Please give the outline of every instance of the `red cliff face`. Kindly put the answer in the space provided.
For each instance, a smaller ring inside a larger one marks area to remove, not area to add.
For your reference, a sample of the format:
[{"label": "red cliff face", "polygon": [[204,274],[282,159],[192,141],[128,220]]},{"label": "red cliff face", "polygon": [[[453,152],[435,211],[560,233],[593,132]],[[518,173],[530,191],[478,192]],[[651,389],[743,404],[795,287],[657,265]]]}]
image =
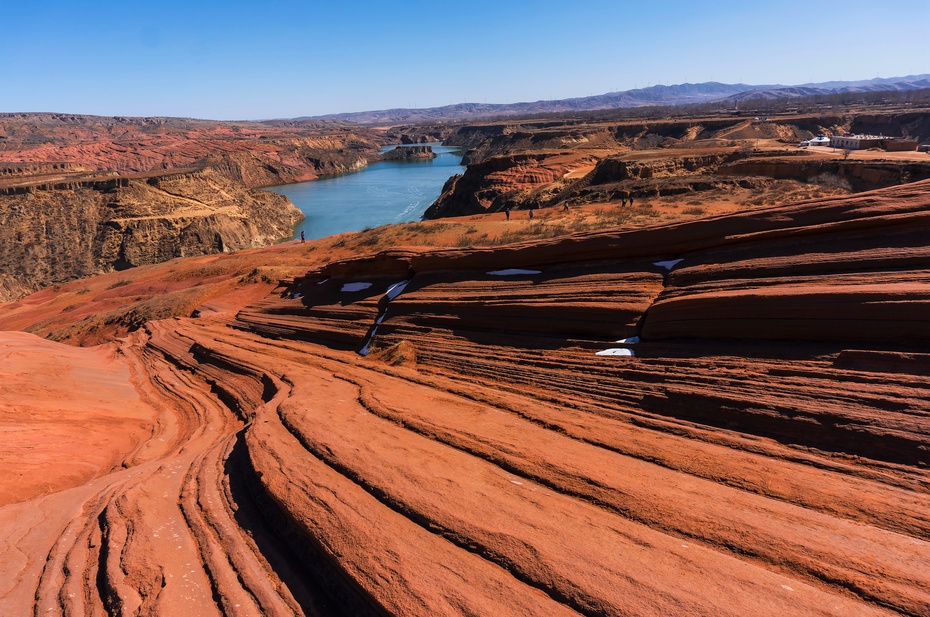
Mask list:
[{"label": "red cliff face", "polygon": [[[324,174],[338,173],[364,166],[380,150],[379,135],[361,128],[347,130],[339,126],[323,123],[319,126],[281,125],[275,123],[229,122],[168,118],[115,118],[53,114],[0,114],[0,129],[7,137],[0,142],[0,160],[49,165],[77,165],[81,169],[95,172],[112,171],[121,175],[144,174],[209,166],[250,187],[268,186],[315,179]],[[9,164],[0,163],[0,185],[4,182],[3,167]]]},{"label": "red cliff face", "polygon": [[378,154],[380,136],[364,129],[350,130],[335,124],[228,122],[165,118],[114,118],[57,114],[0,114],[0,255],[0,300],[9,300],[42,287],[100,273],[174,258],[263,246],[287,237],[302,214],[284,197],[251,188],[303,181],[363,167]]},{"label": "red cliff face", "polygon": [[0,200],[0,300],[9,300],[39,288],[109,271],[165,261],[177,257],[223,252],[266,245],[290,236],[292,228],[303,216],[286,198],[273,193],[248,189],[211,170],[197,172],[165,175],[146,178],[114,178],[12,188]]},{"label": "red cliff face", "polygon": [[521,154],[487,159],[479,163],[469,164],[464,174],[451,179],[443,188],[441,196],[424,212],[424,218],[429,219],[500,211],[506,207],[508,197],[539,187],[549,185],[562,178],[569,168],[567,163],[559,159],[558,155],[532,154]]}]

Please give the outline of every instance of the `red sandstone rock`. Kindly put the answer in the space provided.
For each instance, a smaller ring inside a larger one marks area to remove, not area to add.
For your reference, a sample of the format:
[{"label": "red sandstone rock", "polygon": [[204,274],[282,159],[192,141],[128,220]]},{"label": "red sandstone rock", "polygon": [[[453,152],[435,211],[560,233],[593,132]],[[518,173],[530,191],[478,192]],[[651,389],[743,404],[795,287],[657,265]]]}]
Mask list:
[{"label": "red sandstone rock", "polygon": [[[397,252],[337,262],[311,272],[237,314],[205,310],[203,317],[154,322],[121,344],[121,358],[50,351],[63,366],[108,366],[107,391],[120,392],[133,413],[158,409],[145,443],[133,451],[140,427],[114,423],[107,436],[121,469],[98,468],[69,489],[0,507],[0,613],[313,615],[564,614],[613,615],[923,615],[930,604],[930,363],[926,360],[930,182],[883,191],[626,232],[607,232],[495,249]],[[635,351],[633,356],[596,356],[596,351],[617,345]],[[387,296],[391,283],[408,282],[399,295]],[[415,362],[388,362],[395,355],[415,356]],[[355,353],[367,343],[374,352],[365,359]]]}]

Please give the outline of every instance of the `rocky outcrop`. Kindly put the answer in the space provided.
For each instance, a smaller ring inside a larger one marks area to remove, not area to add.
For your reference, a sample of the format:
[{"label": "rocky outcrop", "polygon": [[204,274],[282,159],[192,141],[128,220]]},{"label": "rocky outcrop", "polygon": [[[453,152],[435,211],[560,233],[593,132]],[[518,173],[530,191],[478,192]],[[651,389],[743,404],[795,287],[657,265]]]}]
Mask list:
[{"label": "rocky outcrop", "polygon": [[207,156],[201,163],[249,187],[265,187],[313,180],[325,175],[333,175],[354,171],[366,166],[370,161],[378,160],[380,145],[370,140],[350,135],[336,137],[326,136],[281,140],[267,140],[261,148],[253,148],[244,151]]},{"label": "rocky outcrop", "polygon": [[859,134],[894,136],[917,141],[922,143],[930,139],[930,113],[924,112],[914,112],[910,113],[888,114],[860,114],[851,122],[849,131]]},{"label": "rocky outcrop", "polygon": [[[858,195],[627,231],[613,230],[486,249],[395,250],[318,266],[235,315],[154,321],[112,348],[69,354],[22,334],[0,338],[0,372],[13,387],[0,389],[0,418],[20,442],[0,453],[0,581],[0,613],[62,614],[437,615],[760,615],[924,615],[930,599],[930,398],[930,248],[930,181]],[[75,441],[74,426],[92,426]]]},{"label": "rocky outcrop", "polygon": [[289,236],[292,228],[303,216],[286,198],[273,193],[248,189],[213,171],[206,171],[131,179],[119,178],[51,186],[18,187],[12,194],[0,196],[0,283],[5,301],[38,288],[112,270],[159,262],[178,257],[236,250],[266,245]]},{"label": "rocky outcrop", "polygon": [[619,158],[609,158],[599,161],[586,179],[591,185],[597,185],[624,181],[634,179],[643,179],[664,176],[698,173],[714,173],[720,165],[748,157],[749,153],[737,152],[721,154],[698,155],[687,157],[672,157],[649,161],[624,160]]},{"label": "rocky outcrop", "polygon": [[431,146],[428,145],[424,146],[400,146],[386,152],[381,155],[381,160],[386,161],[404,161],[427,160],[431,160],[437,156],[433,151]]},{"label": "rocky outcrop", "polygon": [[796,157],[786,158],[763,158],[753,157],[721,165],[717,172],[722,175],[745,176],[761,176],[777,179],[789,179],[807,182],[825,175],[834,176],[848,183],[856,191],[871,190],[930,178],[930,162],[884,161],[826,160],[807,160]]},{"label": "rocky outcrop", "polygon": [[452,216],[459,216],[499,211],[506,207],[508,197],[517,193],[538,187],[548,185],[562,178],[568,167],[554,156],[543,154],[527,154],[490,158],[478,163],[469,164],[464,174],[452,177],[445,185],[439,198],[424,212],[424,218],[431,219]]},{"label": "rocky outcrop", "polygon": [[114,172],[122,176],[210,166],[249,187],[269,186],[315,179],[321,175],[339,173],[359,168],[376,157],[381,145],[382,135],[362,128],[346,129],[337,124],[319,122],[314,124],[288,123],[225,122],[172,118],[115,118],[53,114],[0,114],[0,132],[5,131],[8,138],[0,143],[0,161],[17,161],[0,165],[0,185],[7,182],[1,169],[32,163],[47,166],[66,165],[59,173],[70,171],[67,166],[74,165],[91,172]]}]

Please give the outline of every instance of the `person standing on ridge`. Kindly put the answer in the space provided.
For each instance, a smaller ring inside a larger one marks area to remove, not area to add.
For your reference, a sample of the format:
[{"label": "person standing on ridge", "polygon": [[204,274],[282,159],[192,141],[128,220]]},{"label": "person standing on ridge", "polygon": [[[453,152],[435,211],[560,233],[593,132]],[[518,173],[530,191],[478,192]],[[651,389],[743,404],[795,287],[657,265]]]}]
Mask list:
[{"label": "person standing on ridge", "polygon": [[304,231],[301,231],[300,236],[301,243],[304,243],[305,241]]},{"label": "person standing on ridge", "polygon": [[510,206],[508,206],[505,208],[505,212],[506,220],[510,221]]}]

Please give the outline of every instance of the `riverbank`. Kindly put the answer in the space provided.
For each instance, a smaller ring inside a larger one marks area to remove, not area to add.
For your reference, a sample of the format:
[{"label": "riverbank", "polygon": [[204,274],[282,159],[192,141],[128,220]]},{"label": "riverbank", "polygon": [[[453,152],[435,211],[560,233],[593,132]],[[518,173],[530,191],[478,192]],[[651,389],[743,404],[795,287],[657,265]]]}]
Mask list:
[{"label": "riverbank", "polygon": [[[316,239],[351,231],[357,231],[382,225],[418,221],[426,210],[439,196],[447,180],[454,175],[463,173],[465,168],[461,164],[463,149],[437,144],[423,144],[430,146],[437,156],[431,159],[377,161],[348,173],[322,177],[314,181],[268,187],[264,189],[285,196],[307,217],[295,226],[293,238],[299,238],[302,231],[306,239]],[[401,145],[384,147],[382,153],[397,147],[419,147]]]}]

